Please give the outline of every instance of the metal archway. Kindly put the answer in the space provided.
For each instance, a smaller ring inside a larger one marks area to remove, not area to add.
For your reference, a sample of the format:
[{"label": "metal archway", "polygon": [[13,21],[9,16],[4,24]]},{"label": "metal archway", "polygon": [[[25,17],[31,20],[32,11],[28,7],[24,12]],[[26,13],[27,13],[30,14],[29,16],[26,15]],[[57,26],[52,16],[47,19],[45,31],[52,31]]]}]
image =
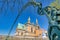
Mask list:
[{"label": "metal archway", "polygon": [[22,10],[19,10],[19,12],[17,16],[12,25],[9,31],[8,35],[5,40],[8,40],[9,37],[11,32],[14,27],[14,25],[22,12],[24,12],[22,11],[26,9],[24,8],[28,8],[26,7],[33,5],[31,6],[36,6],[40,8],[41,10],[41,3],[36,2],[32,1],[27,3],[20,9]]}]

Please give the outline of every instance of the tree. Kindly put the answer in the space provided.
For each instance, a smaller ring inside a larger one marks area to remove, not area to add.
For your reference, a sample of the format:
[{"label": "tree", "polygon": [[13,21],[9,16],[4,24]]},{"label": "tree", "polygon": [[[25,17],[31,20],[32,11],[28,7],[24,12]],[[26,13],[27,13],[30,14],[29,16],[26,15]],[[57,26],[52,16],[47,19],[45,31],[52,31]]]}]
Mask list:
[{"label": "tree", "polygon": [[60,9],[60,0],[55,0],[52,4],[51,2],[51,6],[53,6],[57,8],[58,9]]}]

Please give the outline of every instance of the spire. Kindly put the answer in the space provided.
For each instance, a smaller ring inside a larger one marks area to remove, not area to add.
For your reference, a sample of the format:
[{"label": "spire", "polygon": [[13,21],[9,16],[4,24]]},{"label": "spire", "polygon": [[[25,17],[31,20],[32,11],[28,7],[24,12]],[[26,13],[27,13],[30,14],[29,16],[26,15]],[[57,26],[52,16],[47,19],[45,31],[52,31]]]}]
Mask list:
[{"label": "spire", "polygon": [[38,25],[38,20],[36,18],[36,25]]},{"label": "spire", "polygon": [[28,23],[30,23],[30,16],[28,19]]},{"label": "spire", "polygon": [[41,29],[40,28],[38,24],[38,20],[36,18],[36,25],[37,29]]}]

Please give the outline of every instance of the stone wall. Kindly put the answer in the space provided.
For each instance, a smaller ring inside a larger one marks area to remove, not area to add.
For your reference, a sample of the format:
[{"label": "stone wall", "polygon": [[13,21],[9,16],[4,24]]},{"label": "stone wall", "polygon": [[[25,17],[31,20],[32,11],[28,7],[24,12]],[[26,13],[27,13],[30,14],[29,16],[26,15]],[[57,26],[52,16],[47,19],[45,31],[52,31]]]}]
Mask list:
[{"label": "stone wall", "polygon": [[[44,39],[36,37],[31,37],[33,38],[29,37],[31,38],[25,37],[27,38],[23,37],[14,37],[12,36],[7,39],[9,40],[48,40],[48,38],[44,38]],[[0,36],[0,40],[5,40],[6,38],[6,36]]]}]

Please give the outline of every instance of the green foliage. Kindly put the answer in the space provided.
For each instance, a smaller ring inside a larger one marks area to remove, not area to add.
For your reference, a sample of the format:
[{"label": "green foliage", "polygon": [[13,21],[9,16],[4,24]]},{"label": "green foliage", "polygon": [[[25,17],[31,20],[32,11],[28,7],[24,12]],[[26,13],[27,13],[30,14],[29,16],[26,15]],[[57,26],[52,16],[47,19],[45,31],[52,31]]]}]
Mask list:
[{"label": "green foliage", "polygon": [[51,2],[51,6],[53,6],[59,9],[60,9],[60,0],[55,0],[52,4]]}]

